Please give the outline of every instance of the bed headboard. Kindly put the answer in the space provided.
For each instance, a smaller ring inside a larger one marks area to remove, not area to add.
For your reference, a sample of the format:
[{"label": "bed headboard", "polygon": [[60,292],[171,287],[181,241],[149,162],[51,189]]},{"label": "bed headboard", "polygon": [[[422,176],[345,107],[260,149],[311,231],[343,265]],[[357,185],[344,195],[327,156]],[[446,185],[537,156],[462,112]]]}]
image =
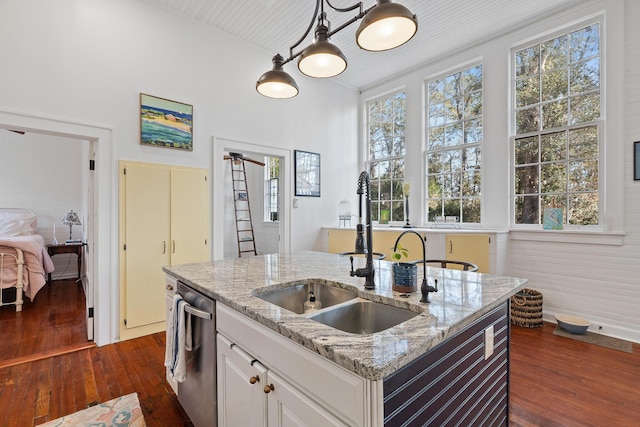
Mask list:
[{"label": "bed headboard", "polygon": [[0,236],[11,237],[36,234],[37,230],[37,217],[33,210],[21,208],[0,208]]}]

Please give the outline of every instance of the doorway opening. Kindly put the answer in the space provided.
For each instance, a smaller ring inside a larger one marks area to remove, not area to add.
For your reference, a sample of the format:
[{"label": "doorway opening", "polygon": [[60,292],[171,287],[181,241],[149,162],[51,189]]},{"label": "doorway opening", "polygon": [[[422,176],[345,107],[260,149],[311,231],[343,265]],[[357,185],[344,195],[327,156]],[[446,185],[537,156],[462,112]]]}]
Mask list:
[{"label": "doorway opening", "polygon": [[[67,121],[22,114],[0,111],[0,129],[4,129],[51,137],[60,137],[81,145],[81,189],[83,193],[81,205],[84,235],[86,243],[83,259],[85,306],[87,341],[93,340],[99,346],[114,342],[116,338],[112,320],[119,307],[112,307],[111,301],[116,299],[115,290],[108,285],[112,282],[111,258],[117,247],[117,238],[111,230],[111,222],[117,207],[112,201],[112,183],[113,179],[112,162],[111,130],[105,127],[91,126]],[[44,175],[41,179],[51,179]],[[25,167],[29,167],[30,163],[25,163]]]},{"label": "doorway opening", "polygon": [[[212,228],[213,234],[212,259],[234,258],[238,256],[234,204],[234,196],[231,183],[230,161],[223,158],[230,152],[240,153],[244,156],[265,163],[265,167],[247,163],[247,182],[251,203],[252,218],[258,254],[281,252],[288,252],[290,247],[290,221],[291,155],[290,151],[274,147],[214,137],[212,155],[212,174],[213,180],[211,200],[217,202],[212,204]],[[277,182],[273,180],[274,164],[277,164]],[[278,159],[274,163],[268,159]],[[277,213],[271,212],[277,207]]]}]

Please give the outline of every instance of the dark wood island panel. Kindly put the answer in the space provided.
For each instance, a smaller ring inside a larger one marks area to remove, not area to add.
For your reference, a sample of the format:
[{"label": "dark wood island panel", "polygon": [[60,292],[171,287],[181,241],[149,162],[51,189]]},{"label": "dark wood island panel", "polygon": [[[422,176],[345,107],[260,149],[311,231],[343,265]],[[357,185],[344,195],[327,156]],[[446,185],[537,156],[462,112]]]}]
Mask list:
[{"label": "dark wood island panel", "polygon": [[[385,426],[434,426],[463,425],[502,426],[507,425],[508,415],[509,339],[510,330],[508,300],[431,350],[383,380]],[[485,361],[485,330],[492,325],[494,329],[494,350],[492,355]]]}]

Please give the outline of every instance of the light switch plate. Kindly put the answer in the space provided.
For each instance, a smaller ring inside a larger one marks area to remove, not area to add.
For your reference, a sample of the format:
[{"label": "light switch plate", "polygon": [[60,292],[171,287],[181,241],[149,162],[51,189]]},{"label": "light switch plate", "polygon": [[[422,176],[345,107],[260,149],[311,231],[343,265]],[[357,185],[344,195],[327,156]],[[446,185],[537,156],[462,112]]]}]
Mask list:
[{"label": "light switch plate", "polygon": [[493,354],[494,350],[494,326],[492,325],[485,329],[485,360],[486,360]]}]

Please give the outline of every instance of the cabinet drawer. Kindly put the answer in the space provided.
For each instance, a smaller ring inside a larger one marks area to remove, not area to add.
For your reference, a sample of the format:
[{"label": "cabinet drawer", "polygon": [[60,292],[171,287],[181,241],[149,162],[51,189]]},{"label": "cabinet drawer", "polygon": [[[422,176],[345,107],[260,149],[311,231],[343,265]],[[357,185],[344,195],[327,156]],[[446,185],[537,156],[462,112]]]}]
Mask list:
[{"label": "cabinet drawer", "polygon": [[364,415],[368,406],[366,402],[366,380],[315,354],[296,343],[219,303],[216,306],[216,317],[217,330],[257,359],[269,369],[274,371],[331,413],[351,425],[364,425]]}]

